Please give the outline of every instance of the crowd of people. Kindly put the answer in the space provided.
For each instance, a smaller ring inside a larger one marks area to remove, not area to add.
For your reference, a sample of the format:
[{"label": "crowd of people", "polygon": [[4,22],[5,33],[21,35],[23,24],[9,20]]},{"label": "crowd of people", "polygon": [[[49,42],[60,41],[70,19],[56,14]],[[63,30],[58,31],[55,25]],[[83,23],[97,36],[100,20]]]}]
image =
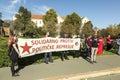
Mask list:
[{"label": "crowd of people", "polygon": [[[85,55],[86,53],[86,57],[90,59],[90,63],[96,63],[96,55],[98,54],[102,54],[103,52],[104,44],[105,46],[104,38],[101,36],[98,38],[97,34],[92,35],[94,36],[91,35],[87,37],[84,41],[85,45],[86,45],[86,49],[84,50],[86,50]],[[11,62],[11,68],[12,76],[19,76],[18,71],[19,73],[19,70],[23,67],[20,63],[19,61],[20,55],[17,43],[18,41],[17,36],[16,38],[14,34],[11,34],[9,39],[8,42],[8,49],[9,47],[8,51]],[[46,52],[45,54],[44,52],[45,63],[48,64],[48,62],[53,63],[52,54],[52,52]],[[106,50],[109,51],[113,46],[113,41],[111,39],[109,34],[108,37],[106,39],[106,48],[107,46]],[[69,52],[70,51],[61,51],[61,59],[62,61],[67,60],[69,60],[68,56]],[[83,45],[81,41],[80,42],[80,48],[79,50],[75,50],[74,53],[73,58],[79,58],[81,54],[81,49]],[[118,51],[118,55],[120,55],[120,34],[119,34],[117,39],[116,40],[119,47]],[[45,34],[45,38],[51,37],[50,36],[50,32],[48,32]],[[60,38],[72,38],[68,36],[68,34],[64,34],[63,37]],[[74,38],[79,38],[81,39],[80,35],[79,34]],[[16,70],[15,67],[16,63],[18,66],[18,67]]]}]

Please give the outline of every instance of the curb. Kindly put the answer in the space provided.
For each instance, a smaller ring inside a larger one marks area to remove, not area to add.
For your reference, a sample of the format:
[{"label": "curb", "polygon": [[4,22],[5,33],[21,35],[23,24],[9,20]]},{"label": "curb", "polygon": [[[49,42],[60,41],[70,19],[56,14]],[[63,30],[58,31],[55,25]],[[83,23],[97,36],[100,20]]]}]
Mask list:
[{"label": "curb", "polygon": [[88,72],[84,73],[80,73],[67,75],[59,76],[49,78],[41,79],[37,79],[40,80],[78,80],[83,79],[87,80],[87,78],[97,77],[102,76],[114,74],[116,74],[120,73],[120,67],[116,67],[118,68],[112,68],[103,70],[95,71]]}]

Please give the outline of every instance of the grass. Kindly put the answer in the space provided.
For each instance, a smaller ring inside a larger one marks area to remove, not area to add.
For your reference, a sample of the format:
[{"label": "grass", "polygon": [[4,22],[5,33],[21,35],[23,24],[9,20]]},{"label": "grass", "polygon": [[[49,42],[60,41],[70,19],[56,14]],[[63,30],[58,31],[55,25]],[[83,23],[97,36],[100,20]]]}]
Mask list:
[{"label": "grass", "polygon": [[7,48],[8,37],[4,37],[0,36],[0,67],[5,66],[9,66],[10,65],[10,61],[8,55],[8,46]]},{"label": "grass", "polygon": [[107,55],[113,55],[117,54],[109,51],[104,50],[103,53],[102,55],[101,53],[102,56]]}]

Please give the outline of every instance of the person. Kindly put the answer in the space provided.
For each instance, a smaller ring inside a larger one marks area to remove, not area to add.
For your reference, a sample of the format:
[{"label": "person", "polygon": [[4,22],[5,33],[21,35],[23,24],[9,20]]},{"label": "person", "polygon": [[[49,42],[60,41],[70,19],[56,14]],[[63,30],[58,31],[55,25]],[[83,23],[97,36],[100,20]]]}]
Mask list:
[{"label": "person", "polygon": [[12,33],[11,32],[9,37],[8,44],[8,56],[9,54],[11,50],[10,51],[11,47],[10,49],[12,43],[13,43],[15,35]]},{"label": "person", "polygon": [[[80,55],[80,52],[81,52],[81,47],[80,48],[79,50],[75,50],[75,52],[73,58],[79,58]],[[75,38],[80,38],[80,35],[78,33],[77,36]],[[82,46],[80,45],[80,46]],[[81,42],[80,42],[81,43]]]},{"label": "person", "polygon": [[[53,63],[52,54],[52,52],[45,52],[44,55],[45,59],[45,63],[48,64],[48,61],[52,63]],[[46,38],[48,38],[50,36],[50,32],[46,32],[45,37]]]},{"label": "person", "polygon": [[[20,55],[18,48],[17,41],[18,43],[18,39],[15,37],[14,36],[14,41],[10,44],[12,45],[9,45],[10,50],[9,53],[10,60],[12,61],[11,66],[11,70],[13,78],[15,76],[19,76],[18,72],[20,68],[18,61],[18,59]],[[15,66],[17,63],[18,67],[15,71]]]},{"label": "person", "polygon": [[97,38],[97,34],[94,34],[94,37],[92,37],[92,43],[91,56],[91,63],[96,63],[96,56],[98,48],[98,46],[99,42]]},{"label": "person", "polygon": [[89,59],[90,58],[91,52],[91,46],[92,48],[91,39],[92,41],[91,37],[92,38],[91,34],[90,37],[89,35],[85,41],[86,47],[86,55]]},{"label": "person", "polygon": [[118,36],[117,42],[118,48],[119,46],[118,53],[119,57],[120,55],[120,33]]},{"label": "person", "polygon": [[104,43],[104,39],[101,35],[98,39],[99,42],[97,54],[102,54],[103,52]]},{"label": "person", "polygon": [[[67,51],[62,51],[61,54],[61,60],[64,61],[64,59],[67,60],[69,60],[68,55],[69,52]],[[64,38],[68,38],[68,34],[65,33],[63,37]]]},{"label": "person", "polygon": [[106,46],[107,44],[107,49],[105,50],[109,51],[112,47],[111,43],[112,39],[111,41],[111,36],[109,34],[106,41],[107,42]]}]

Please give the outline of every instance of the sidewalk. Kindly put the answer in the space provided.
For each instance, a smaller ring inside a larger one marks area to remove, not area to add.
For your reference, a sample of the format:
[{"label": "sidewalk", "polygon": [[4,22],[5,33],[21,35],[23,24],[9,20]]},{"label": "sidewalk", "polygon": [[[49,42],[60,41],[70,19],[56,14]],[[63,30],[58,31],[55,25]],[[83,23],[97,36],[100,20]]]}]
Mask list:
[{"label": "sidewalk", "polygon": [[[120,56],[116,55],[111,55],[107,56],[98,56],[97,59],[97,63],[93,64],[89,63],[89,62],[82,58],[66,60],[67,61],[55,60],[54,63],[46,64],[45,63],[32,65],[27,66],[23,69],[21,70],[19,74],[21,75],[17,77],[11,77],[11,75],[10,68],[8,67],[4,68],[0,68],[0,80],[80,80],[80,75],[83,75],[85,77],[92,77],[92,76],[94,77],[95,75],[87,76],[85,75],[92,74],[92,73],[97,75],[95,76],[100,76],[102,74],[103,75],[111,74],[120,73]],[[100,74],[97,73],[101,72],[101,74]]]}]

